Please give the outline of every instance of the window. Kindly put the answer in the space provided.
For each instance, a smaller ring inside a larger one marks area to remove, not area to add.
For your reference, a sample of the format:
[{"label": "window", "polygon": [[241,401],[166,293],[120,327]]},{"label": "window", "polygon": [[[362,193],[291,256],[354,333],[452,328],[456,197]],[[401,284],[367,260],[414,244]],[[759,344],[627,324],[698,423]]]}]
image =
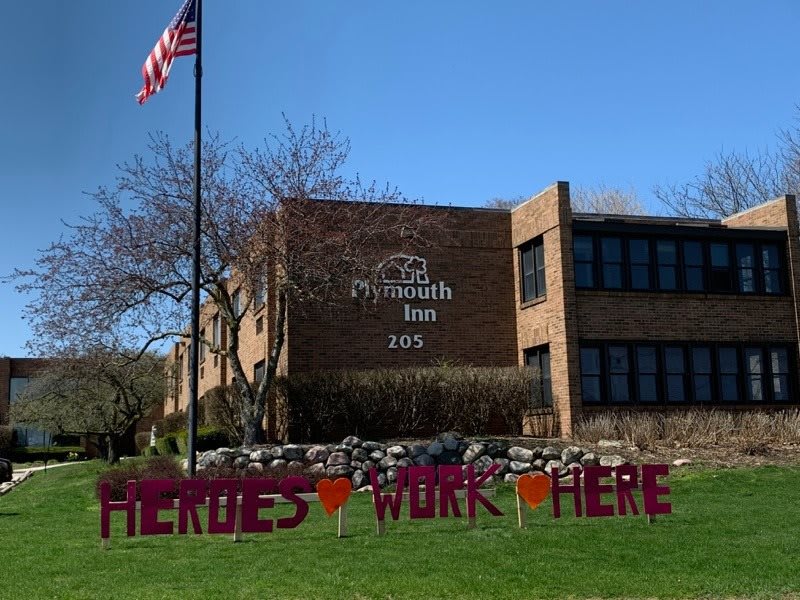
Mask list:
[{"label": "window", "polygon": [[[786,289],[784,268],[781,264],[784,250],[782,243],[745,239],[740,232],[722,232],[706,233],[707,239],[677,239],[678,231],[660,236],[645,236],[637,226],[629,236],[621,233],[582,233],[579,229],[573,239],[575,282],[578,289],[596,288],[612,290],[673,291],[750,294],[784,294]],[[720,239],[723,234],[736,240]],[[687,235],[697,236],[696,230]]]},{"label": "window", "polygon": [[744,349],[745,389],[747,400],[751,402],[761,402],[765,400],[763,370],[763,352],[761,348],[756,348],[748,347]]},{"label": "window", "polygon": [[683,402],[686,400],[685,375],[686,370],[685,365],[684,348],[679,346],[666,346],[664,350],[665,383],[666,399],[669,402]]},{"label": "window", "polygon": [[259,316],[256,320],[255,324],[256,334],[258,334],[262,333],[263,329],[263,316]]},{"label": "window", "polygon": [[581,378],[581,385],[583,402],[587,404],[593,404],[600,403],[602,399],[601,388],[601,369],[600,348],[593,348],[581,347],[580,352]]},{"label": "window", "polygon": [[259,383],[262,381],[265,375],[265,362],[266,361],[262,360],[254,364],[254,382]]},{"label": "window", "polygon": [[781,284],[780,267],[778,245],[774,244],[764,244],[761,248],[763,277],[763,288],[765,293],[770,294],[781,294]]},{"label": "window", "polygon": [[241,292],[238,288],[234,293],[231,298],[232,308],[234,316],[238,318],[241,314]]},{"label": "window", "polygon": [[718,350],[720,393],[720,399],[724,402],[735,402],[739,400],[739,373],[737,351],[736,347],[720,347]]},{"label": "window", "polygon": [[584,404],[630,405],[679,404],[721,404],[798,403],[792,392],[795,385],[792,346],[772,346],[730,343],[714,344],[698,344],[678,342],[655,343],[651,342],[610,342],[592,341],[580,347],[581,388]]},{"label": "window", "polygon": [[603,287],[607,289],[621,289],[623,286],[623,271],[622,246],[620,238],[614,237],[601,237],[602,283]]},{"label": "window", "polygon": [[541,390],[541,405],[546,406],[553,406],[549,345],[545,345],[534,348],[525,351],[525,362],[526,366],[538,369],[541,377],[540,382],[533,382],[540,386],[532,395],[532,399],[537,399]]},{"label": "window", "polygon": [[658,287],[662,290],[676,290],[678,286],[677,281],[677,246],[675,241],[669,240],[656,240],[656,247],[657,268],[658,280]]},{"label": "window", "polygon": [[769,360],[772,377],[772,382],[773,400],[776,402],[789,402],[789,376],[788,354],[786,348],[769,348]]},{"label": "window", "polygon": [[704,267],[703,244],[698,241],[685,241],[683,244],[685,287],[688,291],[702,291],[705,289],[704,276]]},{"label": "window", "polygon": [[[206,355],[206,344],[201,341],[199,348],[199,362],[202,363],[205,361]],[[206,331],[204,327],[200,332],[200,336],[201,340],[205,340],[205,335]]]},{"label": "window", "polygon": [[712,377],[713,373],[711,355],[711,351],[709,347],[694,347],[691,352],[692,360],[692,382],[694,398],[694,402],[710,402],[713,400],[712,391]]},{"label": "window", "polygon": [[593,238],[589,236],[575,236],[573,239],[573,245],[575,272],[576,287],[583,288],[589,288],[594,287],[593,262],[594,262]]},{"label": "window", "polygon": [[221,345],[221,327],[220,318],[218,314],[214,316],[212,323],[212,345],[217,348]]},{"label": "window", "polygon": [[9,381],[9,403],[15,403],[23,393],[29,384],[29,377],[11,377]]},{"label": "window", "polygon": [[744,293],[752,293],[756,291],[755,284],[755,263],[754,248],[752,244],[736,244],[736,258],[738,281],[738,291]]},{"label": "window", "polygon": [[267,285],[266,282],[266,277],[262,277],[261,281],[259,283],[254,291],[253,304],[254,302],[254,309],[257,310],[261,308],[265,304],[266,290]]},{"label": "window", "polygon": [[631,288],[635,290],[646,290],[650,288],[650,259],[649,240],[634,239],[629,241],[630,267],[630,272]]},{"label": "window", "polygon": [[546,295],[546,289],[544,255],[543,241],[541,237],[521,247],[520,248],[520,253],[522,289],[522,298],[524,302]]},{"label": "window", "polygon": [[629,384],[629,371],[628,350],[627,346],[608,346],[609,375],[609,384],[610,398],[612,403],[626,403],[630,401]]},{"label": "window", "polygon": [[639,401],[643,403],[653,403],[658,401],[657,375],[658,373],[657,354],[657,350],[655,346],[637,346],[636,352],[637,368],[637,391]]},{"label": "window", "polygon": [[711,271],[710,276],[710,283],[711,291],[727,292],[733,290],[732,279],[732,275],[730,266],[729,247],[728,243],[711,243],[710,246]]}]

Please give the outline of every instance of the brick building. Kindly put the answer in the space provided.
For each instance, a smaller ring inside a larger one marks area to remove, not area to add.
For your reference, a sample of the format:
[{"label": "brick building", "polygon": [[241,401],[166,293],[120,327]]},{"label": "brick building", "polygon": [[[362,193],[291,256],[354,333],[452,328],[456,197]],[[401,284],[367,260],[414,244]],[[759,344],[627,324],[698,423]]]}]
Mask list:
[{"label": "brick building", "polygon": [[[797,211],[794,196],[785,196],[723,220],[581,214],[571,212],[568,183],[558,182],[512,210],[428,207],[423,210],[447,211],[447,230],[434,247],[419,251],[417,256],[395,255],[388,247],[378,288],[354,281],[351,295],[391,297],[365,312],[345,299],[339,308],[309,308],[300,318],[290,308],[280,369],[283,374],[321,370],[427,365],[440,358],[478,366],[534,365],[542,369],[546,407],[532,412],[525,425],[528,432],[569,434],[579,415],[619,407],[666,410],[699,405],[740,409],[797,405],[797,358],[800,335],[796,291],[800,278]],[[241,359],[258,380],[274,337],[274,305],[267,289],[243,318]],[[165,404],[165,413],[184,409],[188,400],[186,344],[179,343],[171,350],[177,379]],[[201,350],[199,393],[232,380],[225,359]],[[218,343],[225,334],[212,305],[205,305],[200,328]]]},{"label": "brick building", "polygon": [[[48,360],[36,358],[18,358],[0,357],[0,425],[9,425],[10,404],[22,393],[27,386],[31,377],[39,370],[46,366]],[[23,427],[16,433],[20,438],[21,445],[42,445],[45,441],[45,434],[35,429]]]}]

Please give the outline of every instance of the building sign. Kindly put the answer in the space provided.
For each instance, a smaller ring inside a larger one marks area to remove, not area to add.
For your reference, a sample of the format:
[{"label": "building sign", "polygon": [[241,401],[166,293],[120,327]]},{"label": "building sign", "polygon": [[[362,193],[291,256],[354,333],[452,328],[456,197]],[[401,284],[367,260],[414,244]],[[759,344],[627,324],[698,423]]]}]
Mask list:
[{"label": "building sign", "polygon": [[[452,289],[443,281],[430,282],[426,258],[402,254],[398,254],[390,257],[379,265],[378,270],[377,285],[365,280],[354,280],[352,287],[352,298],[377,300],[381,298],[427,302],[428,306],[413,306],[409,303],[403,303],[402,314],[403,322],[438,322],[439,317],[435,303],[452,300]],[[418,349],[424,346],[423,334],[388,334],[386,346],[390,349]]]},{"label": "building sign", "polygon": [[[274,478],[158,480],[128,481],[125,501],[112,502],[110,483],[105,481],[100,484],[101,541],[108,548],[111,512],[121,511],[126,514],[127,536],[137,535],[137,512],[139,535],[203,533],[232,534],[237,541],[243,533],[269,533],[279,529],[296,529],[308,516],[310,503],[319,502],[327,515],[339,514],[339,538],[346,535],[346,506],[352,492],[351,481],[345,478],[317,482],[317,493],[312,493],[312,483],[304,477],[293,476],[278,480]],[[670,493],[669,486],[659,484],[658,478],[669,474],[668,464],[635,466],[623,465],[616,467],[613,484],[601,482],[612,477],[611,467],[591,466],[573,470],[571,484],[560,483],[556,467],[550,476],[542,474],[520,476],[516,486],[519,524],[524,528],[526,506],[534,510],[551,494],[553,518],[560,518],[562,497],[571,495],[575,517],[599,517],[640,513],[640,506],[633,495],[633,490],[641,490],[642,500],[641,511],[649,517],[671,513],[671,504],[658,499]],[[504,513],[490,500],[495,489],[481,487],[501,466],[493,463],[484,473],[477,474],[474,465],[415,466],[398,468],[395,491],[384,493],[379,486],[377,469],[371,469],[372,497],[378,534],[384,534],[387,515],[394,521],[400,519],[405,504],[409,520],[462,517],[461,499],[470,527],[475,527],[478,510],[494,517],[503,517]],[[271,519],[269,511],[281,502],[295,505],[292,516]],[[177,488],[178,499],[163,498],[165,493],[174,493]],[[164,514],[177,509],[177,519]],[[200,519],[200,507],[206,508],[205,518]]]}]

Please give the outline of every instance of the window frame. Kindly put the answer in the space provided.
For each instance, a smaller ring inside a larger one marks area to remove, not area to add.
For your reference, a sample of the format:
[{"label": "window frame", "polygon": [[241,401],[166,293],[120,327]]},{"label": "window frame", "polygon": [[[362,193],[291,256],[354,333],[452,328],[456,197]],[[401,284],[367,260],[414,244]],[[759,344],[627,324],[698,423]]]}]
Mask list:
[{"label": "window frame", "polygon": [[[788,267],[786,251],[787,240],[784,235],[771,232],[758,233],[754,231],[711,228],[706,232],[680,231],[666,226],[600,226],[596,223],[583,222],[573,226],[573,267],[576,289],[616,292],[623,291],[627,292],[777,296],[788,296]],[[601,246],[603,238],[617,238],[621,240],[622,260],[622,287],[605,287],[603,267],[606,263]],[[753,247],[753,291],[739,291],[744,279],[738,264],[737,248],[749,245]],[[658,242],[675,243],[675,264],[662,264],[658,256]],[[728,261],[727,267],[713,267],[712,260],[712,244],[725,244]],[[631,243],[644,240],[648,246],[648,263],[634,263]],[[579,260],[575,251],[576,238],[589,239],[593,260]],[[674,268],[676,289],[661,289],[660,270],[662,266]],[[685,249],[687,242],[700,244],[701,265],[687,264]],[[688,271],[697,269],[700,273],[703,289],[688,289]],[[635,268],[645,268],[648,276],[648,287],[635,287]],[[591,285],[579,284],[578,268],[585,270],[587,265],[591,274]],[[732,287],[714,285],[715,274],[725,271]],[[765,266],[764,252],[770,253],[774,247],[777,266]],[[777,291],[767,291],[768,279],[778,287]]]},{"label": "window frame", "polygon": [[[640,406],[644,407],[673,406],[717,406],[721,407],[774,405],[793,406],[800,404],[800,382],[796,368],[798,360],[794,346],[791,342],[693,342],[665,340],[658,341],[626,340],[579,340],[579,365],[578,379],[583,397],[584,378],[599,379],[600,402],[583,402],[585,406]],[[609,346],[624,346],[628,347],[628,385],[630,401],[626,402],[612,402],[610,396],[610,363]],[[656,381],[657,401],[641,401],[639,355],[639,347],[656,347]],[[683,380],[684,400],[669,401],[667,391],[666,348],[681,347],[683,355],[683,372],[679,374]],[[747,391],[748,379],[744,363],[746,349],[757,348],[761,353],[761,373],[763,400],[750,400]],[[723,347],[735,349],[737,400],[722,400],[723,376],[728,375],[721,372],[720,351]],[[581,354],[583,350],[599,351],[600,374],[584,374]],[[695,376],[709,377],[711,400],[697,400]],[[694,349],[707,349],[710,355],[710,373],[702,372],[695,366]],[[785,371],[778,372],[773,369],[772,351],[785,353]],[[786,386],[786,400],[775,400],[775,377],[780,378],[780,384]]]},{"label": "window frame", "polygon": [[[553,406],[552,383],[552,373],[550,361],[551,357],[548,344],[541,345],[529,348],[523,351],[524,364],[528,367],[534,367],[538,368],[541,375],[541,390],[542,408],[549,408]],[[547,367],[548,375],[546,378],[543,359],[547,356]],[[549,386],[545,384],[545,379],[549,380]],[[541,407],[531,407],[535,409]]]},{"label": "window frame", "polygon": [[[540,235],[523,244],[518,247],[520,282],[520,294],[522,303],[532,302],[540,298],[546,298],[547,289],[546,276],[546,261],[544,255],[544,245],[543,236]],[[531,269],[528,273],[525,268],[525,255],[530,251],[530,259]],[[526,279],[530,275],[532,290],[528,290],[526,284]],[[540,283],[538,275],[541,270],[543,285]],[[541,251],[541,262],[537,257],[539,248]]]}]

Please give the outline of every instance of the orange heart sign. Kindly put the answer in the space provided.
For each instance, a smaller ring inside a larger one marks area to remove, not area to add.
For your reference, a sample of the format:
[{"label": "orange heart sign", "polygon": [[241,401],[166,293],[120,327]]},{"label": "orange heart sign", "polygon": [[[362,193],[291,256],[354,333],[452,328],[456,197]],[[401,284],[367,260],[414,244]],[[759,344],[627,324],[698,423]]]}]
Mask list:
[{"label": "orange heart sign", "polygon": [[345,504],[348,500],[352,491],[352,485],[350,480],[346,478],[340,478],[333,481],[326,479],[320,480],[317,484],[317,493],[320,501],[329,517],[339,508]]},{"label": "orange heart sign", "polygon": [[545,475],[540,474],[534,475],[525,474],[520,476],[517,482],[517,494],[524,499],[531,509],[535,509],[550,493],[551,482],[551,478]]}]

